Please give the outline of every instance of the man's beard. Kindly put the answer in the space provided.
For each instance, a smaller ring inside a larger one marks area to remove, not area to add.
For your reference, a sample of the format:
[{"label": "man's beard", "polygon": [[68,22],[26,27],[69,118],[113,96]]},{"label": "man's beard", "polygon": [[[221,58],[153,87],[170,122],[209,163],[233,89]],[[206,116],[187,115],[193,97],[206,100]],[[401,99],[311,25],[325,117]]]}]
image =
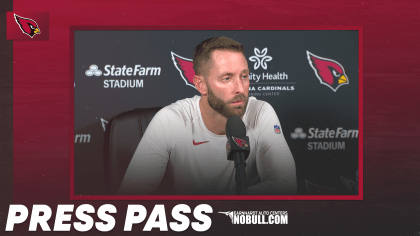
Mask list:
[{"label": "man's beard", "polygon": [[[233,115],[241,117],[243,116],[246,110],[248,102],[248,97],[244,94],[240,94],[236,96],[230,100],[226,102],[221,99],[214,94],[211,89],[210,86],[206,86],[208,87],[208,102],[211,108],[212,108],[219,113],[225,117],[228,118]],[[233,107],[228,106],[233,102],[239,101],[241,100],[243,101],[242,105]]]}]

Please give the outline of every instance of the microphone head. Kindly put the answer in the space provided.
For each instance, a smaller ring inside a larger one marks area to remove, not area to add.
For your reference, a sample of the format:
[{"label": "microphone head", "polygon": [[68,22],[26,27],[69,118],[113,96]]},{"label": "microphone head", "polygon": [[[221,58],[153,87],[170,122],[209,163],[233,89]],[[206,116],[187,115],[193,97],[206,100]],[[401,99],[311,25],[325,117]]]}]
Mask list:
[{"label": "microphone head", "polygon": [[232,116],[228,118],[226,125],[226,135],[228,138],[232,136],[232,135],[239,136],[246,136],[246,128],[244,123],[240,117],[238,116]]}]

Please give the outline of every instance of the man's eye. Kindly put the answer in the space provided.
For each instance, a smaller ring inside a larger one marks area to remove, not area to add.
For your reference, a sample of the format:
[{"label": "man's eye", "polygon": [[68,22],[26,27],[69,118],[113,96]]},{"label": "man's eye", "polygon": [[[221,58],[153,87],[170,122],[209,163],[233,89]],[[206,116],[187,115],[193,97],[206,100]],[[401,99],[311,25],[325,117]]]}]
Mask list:
[{"label": "man's eye", "polygon": [[248,79],[250,77],[248,75],[244,75],[243,78],[244,79]]},{"label": "man's eye", "polygon": [[226,81],[230,80],[230,77],[226,77],[224,78],[222,79]]}]

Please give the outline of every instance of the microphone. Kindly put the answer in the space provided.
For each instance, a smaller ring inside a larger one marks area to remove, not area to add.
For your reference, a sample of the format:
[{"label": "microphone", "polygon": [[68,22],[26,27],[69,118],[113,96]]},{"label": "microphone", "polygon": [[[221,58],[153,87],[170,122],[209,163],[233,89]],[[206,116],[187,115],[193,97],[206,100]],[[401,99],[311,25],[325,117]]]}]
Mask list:
[{"label": "microphone", "polygon": [[232,116],[227,120],[226,127],[226,135],[228,140],[226,145],[227,159],[234,162],[235,167],[235,171],[236,191],[237,195],[248,195],[247,189],[246,172],[245,173],[246,162],[245,162],[248,157],[250,152],[250,148],[249,137],[246,136],[246,129],[245,125],[240,117],[236,116]]}]

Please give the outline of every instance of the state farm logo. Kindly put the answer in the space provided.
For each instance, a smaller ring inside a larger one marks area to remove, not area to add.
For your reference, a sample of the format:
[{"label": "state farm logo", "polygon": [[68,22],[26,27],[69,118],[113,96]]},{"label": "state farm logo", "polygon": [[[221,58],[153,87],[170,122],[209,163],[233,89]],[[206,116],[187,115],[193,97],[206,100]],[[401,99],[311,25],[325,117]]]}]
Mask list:
[{"label": "state farm logo", "polygon": [[340,139],[354,138],[358,138],[358,130],[348,129],[343,129],[343,127],[339,127],[336,129],[332,129],[328,128],[324,129],[316,128],[312,127],[308,129],[309,136],[308,137],[301,127],[297,127],[299,128],[296,128],[294,133],[291,133],[291,137],[294,139],[300,138],[303,139],[307,137],[309,139],[313,139],[334,138]]},{"label": "state farm logo", "polygon": [[74,143],[90,143],[91,135],[89,134],[76,134],[75,137]]},{"label": "state farm logo", "polygon": [[[161,68],[159,67],[141,67],[143,66],[137,64],[132,67],[131,67],[124,65],[121,67],[108,64],[104,66],[105,74],[104,72],[103,76],[160,76],[161,72]],[[88,68],[90,69],[85,72],[86,76],[100,76],[102,75],[102,71],[98,69],[97,65],[93,64]]]},{"label": "state farm logo", "polygon": [[[104,66],[105,73],[102,73],[102,70],[99,69],[97,65],[93,64],[88,68],[90,69],[85,71],[85,75],[90,77],[95,76],[109,76],[114,77],[114,76],[118,77],[120,76],[124,77],[145,76],[160,76],[161,72],[161,67],[144,67],[138,64],[134,65],[134,67],[126,66],[127,65],[120,66],[110,65],[108,64]],[[144,88],[144,83],[143,79],[127,78],[125,79],[109,79],[103,80],[103,88]]]},{"label": "state farm logo", "polygon": [[[304,132],[302,128],[298,127],[291,135],[291,139],[306,139],[304,138],[313,139],[357,139],[359,131],[352,129],[344,129],[343,127],[339,127],[335,129],[329,129],[331,128],[321,129],[312,127],[308,129],[309,136]],[[308,142],[308,150],[345,150],[345,141],[340,141],[320,142]]]},{"label": "state farm logo", "polygon": [[267,63],[265,62],[268,62],[272,60],[272,57],[268,55],[267,54],[266,56],[268,48],[264,48],[261,52],[258,48],[254,48],[254,54],[256,55],[249,57],[250,62],[251,61],[254,62],[254,70],[257,70],[260,66],[265,70],[267,70]]},{"label": "state farm logo", "polygon": [[100,76],[102,75],[102,71],[98,69],[98,66],[96,65],[91,65],[89,68],[89,70],[86,70],[85,75],[87,76],[91,76],[95,75],[96,76]]},{"label": "state farm logo", "polygon": [[299,139],[297,138],[303,139],[307,137],[307,134],[303,132],[303,129],[299,127],[297,128],[296,128],[294,133],[291,133],[291,137],[294,139]]}]

